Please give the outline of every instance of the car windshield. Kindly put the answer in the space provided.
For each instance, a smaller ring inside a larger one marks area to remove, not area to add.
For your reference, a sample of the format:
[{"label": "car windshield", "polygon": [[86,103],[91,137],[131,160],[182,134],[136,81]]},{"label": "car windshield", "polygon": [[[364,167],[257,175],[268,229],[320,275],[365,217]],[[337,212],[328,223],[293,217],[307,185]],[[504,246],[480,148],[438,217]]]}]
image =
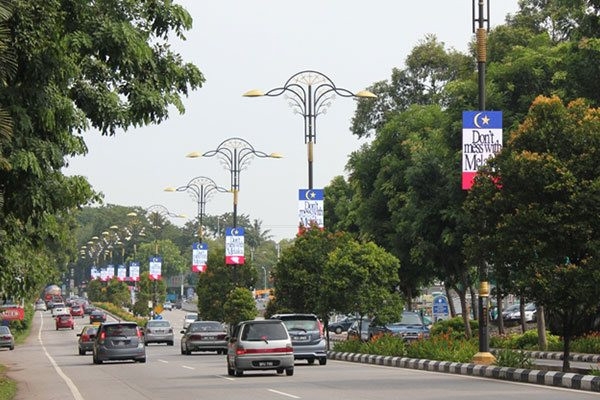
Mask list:
[{"label": "car windshield", "polygon": [[197,314],[187,314],[185,317],[186,320],[196,320],[197,318]]},{"label": "car windshield", "polygon": [[284,340],[288,338],[286,331],[283,325],[279,323],[274,323],[272,324],[249,324],[245,325],[242,334],[241,339],[245,341],[254,341],[277,340]]},{"label": "car windshield", "polygon": [[0,334],[10,334],[10,329],[8,327],[4,326],[0,326]]},{"label": "car windshield", "polygon": [[124,336],[129,337],[137,335],[137,326],[129,324],[117,324],[115,325],[109,325],[105,327],[106,336]]},{"label": "car windshield", "polygon": [[532,311],[536,310],[536,305],[533,303],[529,303],[525,306],[525,310],[528,311]]},{"label": "car windshield", "polygon": [[170,327],[170,325],[169,321],[161,320],[152,320],[147,322],[147,327]]},{"label": "car windshield", "polygon": [[217,322],[203,322],[199,323],[192,323],[188,329],[192,332],[221,332],[224,330],[221,323]]}]

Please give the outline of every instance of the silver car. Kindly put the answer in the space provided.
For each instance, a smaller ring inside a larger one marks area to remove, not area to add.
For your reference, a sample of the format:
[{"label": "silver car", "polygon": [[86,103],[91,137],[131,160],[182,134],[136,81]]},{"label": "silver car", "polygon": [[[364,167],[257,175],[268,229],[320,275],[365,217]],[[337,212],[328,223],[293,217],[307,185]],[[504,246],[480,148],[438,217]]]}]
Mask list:
[{"label": "silver car", "polygon": [[14,350],[14,338],[8,326],[0,326],[0,348],[5,347],[11,349],[9,350]]},{"label": "silver car", "polygon": [[146,353],[141,331],[136,322],[104,322],[99,326],[93,346],[93,364],[100,364],[105,361],[114,360],[133,360],[137,362],[146,363]]},{"label": "silver car", "polygon": [[196,321],[188,325],[187,329],[180,331],[183,335],[181,339],[181,354],[189,355],[194,351],[215,351],[219,354],[225,354],[227,350],[227,330],[221,322],[215,321]]},{"label": "silver car", "polygon": [[147,345],[150,343],[165,343],[170,346],[173,346],[174,342],[174,336],[173,329],[170,322],[166,320],[149,320],[146,325],[143,331],[144,337],[144,344]]},{"label": "silver car", "polygon": [[294,355],[290,336],[282,320],[268,319],[266,320],[254,320],[241,322],[235,327],[234,332],[229,341],[227,353],[227,369],[228,375],[242,376],[245,371],[275,370],[279,375],[285,371],[288,376],[294,375]]},{"label": "silver car", "polygon": [[315,360],[319,360],[319,365],[326,365],[327,361],[327,347],[326,340],[323,333],[323,326],[317,316],[313,314],[277,314],[270,317],[283,321],[291,337],[294,353],[295,360],[307,360],[309,364],[313,364]]}]

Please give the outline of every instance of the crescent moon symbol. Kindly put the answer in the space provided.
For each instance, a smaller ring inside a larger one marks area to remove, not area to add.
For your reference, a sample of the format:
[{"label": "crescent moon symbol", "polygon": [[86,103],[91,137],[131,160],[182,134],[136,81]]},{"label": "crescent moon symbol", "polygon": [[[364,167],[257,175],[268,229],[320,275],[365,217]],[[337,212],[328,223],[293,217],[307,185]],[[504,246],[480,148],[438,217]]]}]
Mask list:
[{"label": "crescent moon symbol", "polygon": [[477,128],[481,128],[481,127],[478,122],[479,117],[481,116],[482,112],[480,112],[475,115],[473,120],[474,124]]},{"label": "crescent moon symbol", "polygon": [[310,200],[312,199],[308,196],[312,193],[312,190],[307,190],[305,194],[305,198],[306,200]]}]

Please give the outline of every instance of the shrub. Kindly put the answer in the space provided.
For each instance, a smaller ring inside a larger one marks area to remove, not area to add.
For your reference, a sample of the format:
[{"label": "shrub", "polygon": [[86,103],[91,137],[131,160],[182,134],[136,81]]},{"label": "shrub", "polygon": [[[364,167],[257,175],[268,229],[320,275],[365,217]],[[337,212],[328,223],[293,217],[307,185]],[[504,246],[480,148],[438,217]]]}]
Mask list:
[{"label": "shrub", "polygon": [[371,354],[387,356],[394,356],[401,357],[406,355],[406,344],[401,338],[388,335],[383,335],[374,338],[368,342],[364,342],[357,340],[349,340],[335,343],[333,349],[334,351],[355,353],[362,354]]},{"label": "shrub", "polygon": [[477,339],[466,340],[465,338],[458,339],[449,334],[438,334],[427,339],[415,341],[411,343],[407,346],[407,356],[413,358],[458,362],[471,362],[475,354],[478,350],[478,346]]},{"label": "shrub", "polygon": [[[465,326],[462,317],[456,317],[446,320],[441,320],[437,322],[432,326],[431,331],[431,335],[434,336],[442,334],[443,335],[449,335],[456,339],[465,339]],[[470,320],[469,322],[471,330],[474,335],[478,330],[478,321],[474,320]]]},{"label": "shrub", "polygon": [[600,354],[600,332],[591,332],[576,339],[571,342],[571,351],[576,352],[583,353],[596,354]]},{"label": "shrub", "polygon": [[[505,335],[497,335],[490,337],[490,347],[506,349],[516,349],[539,350],[538,341],[538,335],[537,330],[529,330],[522,334],[516,333]],[[558,336],[547,333],[546,338],[548,346],[548,350],[557,351],[562,350],[562,342]]]},{"label": "shrub", "polygon": [[525,352],[521,351],[517,351],[509,349],[502,349],[497,352],[496,356],[496,360],[493,364],[497,366],[506,367],[519,368],[532,369],[533,363],[529,356],[527,356]]}]

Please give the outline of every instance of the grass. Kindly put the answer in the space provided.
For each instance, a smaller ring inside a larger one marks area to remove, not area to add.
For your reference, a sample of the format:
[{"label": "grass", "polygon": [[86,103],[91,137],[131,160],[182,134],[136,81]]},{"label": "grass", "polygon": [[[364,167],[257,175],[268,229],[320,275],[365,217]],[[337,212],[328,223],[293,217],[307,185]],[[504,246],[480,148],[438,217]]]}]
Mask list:
[{"label": "grass", "polygon": [[17,383],[6,376],[6,367],[0,364],[0,400],[9,400],[13,399],[16,394],[17,390]]}]

